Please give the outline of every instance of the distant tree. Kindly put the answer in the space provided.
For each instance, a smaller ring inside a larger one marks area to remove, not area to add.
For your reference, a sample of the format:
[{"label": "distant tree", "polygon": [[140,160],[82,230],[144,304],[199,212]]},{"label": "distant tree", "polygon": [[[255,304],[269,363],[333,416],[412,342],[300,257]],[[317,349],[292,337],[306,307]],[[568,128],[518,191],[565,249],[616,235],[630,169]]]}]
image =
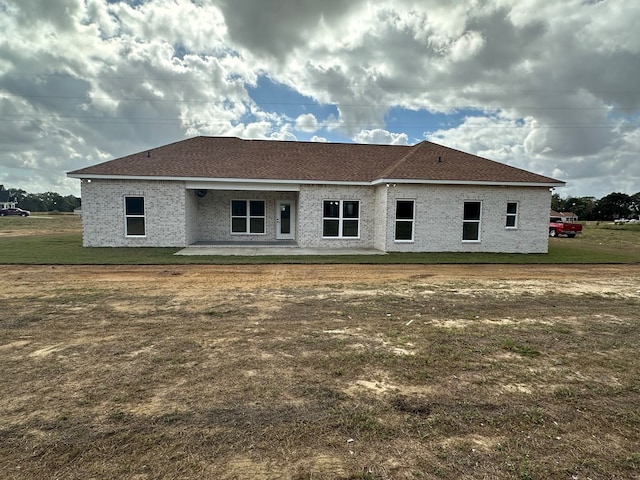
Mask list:
[{"label": "distant tree", "polygon": [[66,205],[66,209],[61,211],[71,212],[75,210],[76,208],[80,208],[81,206],[81,199],[72,195],[68,195],[68,196],[63,197],[64,204]]},{"label": "distant tree", "polygon": [[552,209],[559,212],[571,212],[577,215],[580,220],[595,220],[595,210],[597,202],[596,197],[569,197],[565,199],[561,198],[557,193],[552,196]]},{"label": "distant tree", "polygon": [[42,206],[42,211],[46,211],[71,212],[80,205],[80,200],[75,197],[71,196],[64,197],[54,192],[47,192],[40,194],[36,194]]},{"label": "distant tree", "polygon": [[563,211],[573,212],[580,220],[594,220],[597,201],[594,197],[569,197],[564,202],[564,206]]},{"label": "distant tree", "polygon": [[40,195],[45,211],[65,211],[60,209],[64,207],[62,197],[58,193],[52,192],[47,192]]},{"label": "distant tree", "polygon": [[614,192],[602,198],[597,202],[596,215],[598,220],[613,220],[621,218],[629,218],[632,214],[632,197],[626,194],[618,192]]},{"label": "distant tree", "polygon": [[631,196],[631,205],[630,207],[632,216],[635,218],[639,218],[640,216],[640,192],[637,193]]},{"label": "distant tree", "polygon": [[18,202],[20,207],[32,211],[39,212],[46,211],[42,201],[37,194],[27,194],[22,200]]},{"label": "distant tree", "polygon": [[57,193],[51,192],[32,194],[20,189],[8,189],[11,199],[16,201],[19,207],[28,210],[35,212],[45,212],[49,211],[70,212],[79,207],[81,203],[81,199],[71,195],[64,197]]},{"label": "distant tree", "polygon": [[27,192],[23,190],[19,189],[10,188],[6,190],[9,194],[9,198],[19,204],[21,203],[24,198],[27,194]]}]

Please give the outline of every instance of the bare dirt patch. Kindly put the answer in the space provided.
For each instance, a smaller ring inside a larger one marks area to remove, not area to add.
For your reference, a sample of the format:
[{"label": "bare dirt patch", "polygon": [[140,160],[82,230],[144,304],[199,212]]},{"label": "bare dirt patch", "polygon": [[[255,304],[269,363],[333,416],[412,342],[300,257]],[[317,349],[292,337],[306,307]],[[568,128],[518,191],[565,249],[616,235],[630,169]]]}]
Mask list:
[{"label": "bare dirt patch", "polygon": [[325,265],[193,266],[0,266],[6,288],[0,293],[0,366],[0,470],[5,478],[258,478],[327,479],[448,478],[640,478],[640,370],[638,365],[640,266]]}]

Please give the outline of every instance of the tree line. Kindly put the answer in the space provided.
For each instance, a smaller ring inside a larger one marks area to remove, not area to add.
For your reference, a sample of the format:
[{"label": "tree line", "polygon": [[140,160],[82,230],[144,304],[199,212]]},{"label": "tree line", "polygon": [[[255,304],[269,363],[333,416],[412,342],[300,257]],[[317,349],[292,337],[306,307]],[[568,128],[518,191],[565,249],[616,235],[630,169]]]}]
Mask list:
[{"label": "tree line", "polygon": [[72,195],[64,196],[54,192],[49,192],[32,194],[20,189],[10,188],[6,190],[9,201],[16,202],[17,206],[23,209],[35,212],[72,212],[81,206],[81,199]]},{"label": "tree line", "polygon": [[640,212],[640,192],[632,195],[616,192],[607,195],[599,199],[592,197],[572,197],[562,198],[557,194],[553,194],[551,208],[558,212],[572,212],[577,215],[579,220],[590,221],[610,221],[624,218],[626,219],[639,218]]}]

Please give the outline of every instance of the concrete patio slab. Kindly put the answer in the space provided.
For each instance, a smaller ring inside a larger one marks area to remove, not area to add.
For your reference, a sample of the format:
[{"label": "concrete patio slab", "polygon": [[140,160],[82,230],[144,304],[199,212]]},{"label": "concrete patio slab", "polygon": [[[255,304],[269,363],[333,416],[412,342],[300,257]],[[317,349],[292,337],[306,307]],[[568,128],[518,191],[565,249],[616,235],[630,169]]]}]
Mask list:
[{"label": "concrete patio slab", "polygon": [[281,246],[283,247],[267,246],[256,247],[246,246],[207,246],[198,245],[194,246],[189,246],[175,253],[175,255],[196,256],[194,255],[209,256],[295,256],[306,255],[325,256],[348,255],[383,255],[386,253],[379,250],[373,249],[318,249]]}]

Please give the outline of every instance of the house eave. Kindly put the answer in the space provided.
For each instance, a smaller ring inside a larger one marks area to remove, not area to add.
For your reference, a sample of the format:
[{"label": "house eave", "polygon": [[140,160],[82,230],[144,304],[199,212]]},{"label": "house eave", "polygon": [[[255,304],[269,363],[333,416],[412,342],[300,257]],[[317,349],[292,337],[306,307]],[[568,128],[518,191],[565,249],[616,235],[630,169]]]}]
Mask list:
[{"label": "house eave", "polygon": [[498,181],[457,180],[441,180],[419,179],[397,179],[389,178],[387,179],[383,179],[375,180],[370,184],[374,186],[381,185],[416,184],[439,185],[451,185],[474,186],[490,186],[509,187],[513,186],[518,187],[544,187],[548,188],[561,187],[565,186],[566,182],[520,182]]},{"label": "house eave", "polygon": [[262,189],[290,191],[299,191],[300,185],[370,186],[408,184],[442,185],[481,186],[524,187],[543,187],[552,188],[565,186],[566,182],[521,182],[462,180],[404,179],[385,178],[369,181],[338,181],[315,179],[296,180],[292,179],[262,179],[240,178],[214,178],[192,177],[157,176],[86,174],[71,172],[66,175],[70,178],[76,178],[82,180],[94,180],[174,181],[185,182],[187,189]]},{"label": "house eave", "polygon": [[76,178],[82,180],[122,180],[145,181],[173,181],[184,182],[189,189],[257,189],[254,187],[260,187],[271,190],[275,189],[280,190],[299,191],[300,185],[330,185],[367,186],[371,186],[371,182],[365,181],[338,181],[314,179],[306,180],[282,179],[226,178],[186,177],[162,176],[122,175],[89,174],[77,173],[73,172],[66,175],[70,178]]}]

